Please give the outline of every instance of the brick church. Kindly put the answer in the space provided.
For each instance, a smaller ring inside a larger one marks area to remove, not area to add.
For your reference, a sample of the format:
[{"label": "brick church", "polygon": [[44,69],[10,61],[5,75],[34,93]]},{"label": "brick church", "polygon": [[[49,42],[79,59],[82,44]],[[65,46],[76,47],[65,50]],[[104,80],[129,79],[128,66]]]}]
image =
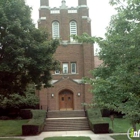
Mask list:
[{"label": "brick church", "polygon": [[40,0],[39,18],[38,27],[45,27],[50,34],[52,38],[60,38],[61,40],[60,46],[58,47],[54,56],[59,61],[61,66],[61,70],[57,70],[52,72],[52,78],[53,78],[51,82],[52,86],[51,88],[43,88],[37,92],[40,99],[40,108],[47,110],[84,110],[82,103],[90,103],[92,100],[92,96],[93,96],[90,92],[90,85],[82,83],[82,77],[92,77],[90,71],[94,69],[95,65],[98,65],[93,61],[95,60],[94,53],[93,45],[91,44],[79,43],[70,36],[73,35],[80,35],[84,33],[91,35],[91,21],[89,17],[89,10],[87,4],[87,0],[78,0],[78,7],[68,7],[65,0],[62,0],[59,8],[57,7],[51,8],[49,5],[49,0]]}]

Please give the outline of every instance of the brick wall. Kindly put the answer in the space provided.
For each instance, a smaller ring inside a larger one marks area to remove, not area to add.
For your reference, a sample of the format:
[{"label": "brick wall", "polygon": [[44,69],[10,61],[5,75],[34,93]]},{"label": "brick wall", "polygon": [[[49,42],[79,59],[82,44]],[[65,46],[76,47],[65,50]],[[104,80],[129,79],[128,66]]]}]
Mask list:
[{"label": "brick wall", "polygon": [[94,68],[95,68],[99,67],[102,63],[103,61],[99,59],[99,57],[98,56],[94,56]]},{"label": "brick wall", "polygon": [[[93,95],[90,92],[90,85],[85,84],[81,84],[80,82],[74,80],[80,80],[84,77],[92,77],[90,70],[94,70],[94,58],[93,45],[91,44],[85,44],[77,43],[69,44],[68,42],[68,45],[60,45],[57,49],[55,54],[54,55],[55,58],[60,61],[61,67],[63,62],[65,62],[69,64],[69,73],[67,74],[62,74],[62,71],[61,73],[56,75],[55,72],[52,72],[52,76],[53,78],[56,82],[54,83],[52,88],[43,89],[39,91],[40,103],[40,107],[41,107],[46,110],[46,109],[53,110],[59,110],[60,108],[59,94],[64,90],[70,90],[73,94],[73,109],[76,110],[81,110],[85,108],[82,105],[82,103],[91,103]],[[91,24],[89,20],[88,21],[89,16],[88,9],[87,7],[81,7],[77,9],[78,13],[68,13],[67,9],[60,9],[60,13],[58,14],[51,14],[49,9],[48,8],[40,9],[39,13],[39,17],[46,17],[46,20],[40,20],[39,24],[39,28],[40,28],[44,27],[50,34],[51,37],[52,35],[52,22],[54,21],[58,21],[60,25],[60,35],[62,40],[70,40],[70,31],[69,22],[73,20],[77,22],[77,25],[78,35],[80,35],[85,32],[91,35]],[[71,62],[76,62],[77,66],[77,73],[75,74],[71,74],[70,71],[70,66]],[[85,5],[87,4],[87,0],[78,0],[79,7],[81,5]],[[42,4],[48,5],[49,1],[42,0],[41,3],[42,7],[44,5]],[[80,96],[76,95],[80,92]],[[54,93],[54,97],[50,96]]]}]

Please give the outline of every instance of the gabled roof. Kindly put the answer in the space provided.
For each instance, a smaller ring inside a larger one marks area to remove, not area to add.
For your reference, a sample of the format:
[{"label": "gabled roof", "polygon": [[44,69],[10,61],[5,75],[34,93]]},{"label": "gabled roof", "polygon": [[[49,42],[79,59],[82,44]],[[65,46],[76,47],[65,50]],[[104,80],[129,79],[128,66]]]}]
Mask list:
[{"label": "gabled roof", "polygon": [[74,79],[67,77],[63,77],[58,80],[52,80],[51,83],[53,85],[58,83],[64,80],[68,80],[73,82],[77,84],[82,84],[82,79]]}]

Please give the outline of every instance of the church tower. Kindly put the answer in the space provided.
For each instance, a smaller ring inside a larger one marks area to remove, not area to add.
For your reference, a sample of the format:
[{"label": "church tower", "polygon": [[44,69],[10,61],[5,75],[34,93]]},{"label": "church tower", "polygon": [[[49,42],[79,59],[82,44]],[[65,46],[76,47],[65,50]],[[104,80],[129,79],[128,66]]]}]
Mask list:
[{"label": "church tower", "polygon": [[40,0],[40,6],[49,6],[49,0]]},{"label": "church tower", "polygon": [[39,20],[38,25],[39,28],[43,27],[45,29],[50,33],[50,37],[55,39],[56,38],[61,38],[60,46],[58,47],[54,56],[60,63],[61,67],[61,71],[57,70],[52,72],[52,79],[51,83],[53,87],[45,89],[41,89],[38,93],[40,98],[40,108],[50,110],[83,110],[84,108],[81,103],[90,103],[92,100],[92,95],[89,90],[90,90],[90,85],[82,83],[82,77],[92,77],[90,72],[94,67],[94,57],[93,46],[92,44],[80,43],[73,39],[70,35],[81,35],[84,33],[91,35],[91,21],[89,17],[89,9],[87,5],[87,0],[78,0],[78,7],[68,7],[66,1],[67,0],[62,0],[59,7],[50,8],[49,4],[49,0],[40,0]]},{"label": "church tower", "polygon": [[78,6],[84,5],[82,6],[87,5],[87,0],[78,0]]}]

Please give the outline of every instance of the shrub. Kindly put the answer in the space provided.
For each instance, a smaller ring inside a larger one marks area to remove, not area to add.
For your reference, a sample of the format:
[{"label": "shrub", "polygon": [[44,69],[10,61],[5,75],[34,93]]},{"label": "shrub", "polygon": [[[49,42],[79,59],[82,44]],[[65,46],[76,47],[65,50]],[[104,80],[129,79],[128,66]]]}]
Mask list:
[{"label": "shrub", "polygon": [[93,130],[95,134],[102,133],[109,133],[109,123],[103,122],[92,122],[92,126],[93,124],[92,129]]},{"label": "shrub", "polygon": [[88,120],[90,127],[94,133],[108,133],[109,131],[109,124],[104,121],[102,117],[101,112],[99,108],[95,108],[93,109],[88,109],[87,112]]},{"label": "shrub", "polygon": [[11,119],[7,116],[0,116],[0,120],[9,120]]},{"label": "shrub", "polygon": [[22,134],[25,135],[36,135],[40,133],[40,131],[41,133],[44,127],[46,116],[46,112],[42,110],[31,110],[33,118],[32,116],[32,119],[27,123],[29,124],[22,125]]},{"label": "shrub", "polygon": [[92,108],[94,109],[89,109],[87,110],[87,114],[88,118],[92,119],[92,118],[96,119],[97,118],[102,118],[101,112],[99,108]]},{"label": "shrub", "polygon": [[101,111],[102,115],[102,117],[109,117],[110,115],[110,110],[106,109],[102,109]]},{"label": "shrub", "polygon": [[31,119],[32,118],[32,114],[31,109],[24,109],[20,110],[20,117],[23,119]]},{"label": "shrub", "polygon": [[[9,111],[14,110],[12,111],[20,109],[19,110],[22,108],[23,109],[27,108],[26,109],[30,108],[34,109],[38,108],[39,103],[39,99],[37,95],[35,93],[35,88],[34,84],[29,84],[27,87],[25,93],[24,91],[24,95],[21,95],[17,93],[14,93],[7,96],[1,95],[0,96],[0,110],[3,110],[3,112],[0,112],[0,115],[6,115],[1,113],[5,113],[5,111],[8,111],[9,114]],[[18,111],[13,112],[15,113]]]}]

